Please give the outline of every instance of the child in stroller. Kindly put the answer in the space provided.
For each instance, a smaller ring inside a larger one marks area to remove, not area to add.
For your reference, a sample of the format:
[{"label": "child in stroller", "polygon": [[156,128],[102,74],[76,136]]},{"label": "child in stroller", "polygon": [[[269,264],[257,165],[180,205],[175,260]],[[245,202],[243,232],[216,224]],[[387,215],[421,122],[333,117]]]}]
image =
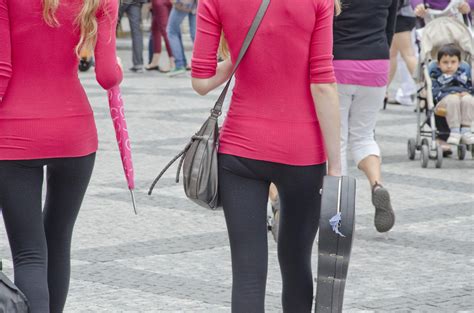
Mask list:
[{"label": "child in stroller", "polygon": [[449,44],[441,47],[438,51],[437,58],[438,62],[436,66],[430,70],[430,75],[433,85],[433,96],[436,104],[435,113],[439,116],[445,116],[450,132],[447,143],[455,145],[462,143],[471,146],[474,142],[474,138],[471,131],[471,126],[473,118],[474,104],[471,70],[467,64],[461,64],[461,50],[453,44]]}]

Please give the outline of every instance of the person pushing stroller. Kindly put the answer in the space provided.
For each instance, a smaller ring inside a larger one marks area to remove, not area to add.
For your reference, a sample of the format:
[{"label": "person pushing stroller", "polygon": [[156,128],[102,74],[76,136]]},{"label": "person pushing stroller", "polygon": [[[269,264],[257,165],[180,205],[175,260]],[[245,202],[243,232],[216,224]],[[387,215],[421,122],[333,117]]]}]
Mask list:
[{"label": "person pushing stroller", "polygon": [[445,116],[450,130],[450,134],[447,140],[448,144],[457,145],[461,143],[471,146],[474,142],[474,137],[471,131],[471,125],[473,120],[474,102],[472,80],[469,66],[462,65],[461,60],[461,50],[453,44],[449,44],[441,47],[438,52],[437,57],[438,62],[437,66],[431,73],[433,95],[434,99],[437,104],[435,109],[436,115]]}]

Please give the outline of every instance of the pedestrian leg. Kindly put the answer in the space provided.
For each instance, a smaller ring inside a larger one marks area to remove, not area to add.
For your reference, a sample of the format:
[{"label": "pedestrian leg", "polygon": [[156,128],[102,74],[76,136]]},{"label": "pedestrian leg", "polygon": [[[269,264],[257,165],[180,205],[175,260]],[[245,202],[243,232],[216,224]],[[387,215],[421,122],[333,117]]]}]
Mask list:
[{"label": "pedestrian leg", "polygon": [[42,217],[42,201],[43,163],[35,160],[29,161],[0,161],[0,205],[3,209],[3,217],[13,259],[15,283],[28,299],[31,313],[49,313],[49,298],[47,276],[47,246]]},{"label": "pedestrian leg", "polygon": [[128,7],[127,13],[129,20],[131,32],[132,40],[132,56],[133,64],[135,69],[141,69],[143,66],[143,36],[141,28],[141,4],[133,4]]},{"label": "pedestrian leg", "polygon": [[347,152],[349,148],[349,113],[353,97],[354,92],[356,87],[352,85],[342,84],[338,84],[338,91],[340,107],[341,134],[341,171],[342,175],[347,175],[348,171]]},{"label": "pedestrian leg", "polygon": [[281,207],[280,224],[278,240],[278,254],[283,283],[282,296],[283,313],[311,313],[313,298],[313,279],[311,262],[313,246],[319,223],[321,198],[319,191],[322,187],[322,181],[326,171],[326,164],[320,164],[312,166],[283,166],[275,176],[275,183],[278,187]]},{"label": "pedestrian leg", "polygon": [[48,268],[51,269],[48,273],[48,282],[50,297],[50,313],[59,313],[63,312],[69,288],[70,276],[70,255],[72,234],[75,222],[86,190],[91,176],[95,158],[95,153],[88,156],[75,158],[54,159],[47,165],[47,192],[44,211],[44,226],[46,235],[48,250]]},{"label": "pedestrian leg", "polygon": [[169,42],[173,53],[174,59],[175,57],[176,70],[180,70],[184,69],[186,65],[186,61],[184,57],[184,51],[182,43],[180,26],[184,19],[187,15],[187,13],[179,11],[173,8],[170,14],[167,27],[167,31]]},{"label": "pedestrian leg", "polygon": [[264,313],[265,293],[267,272],[268,252],[267,229],[267,209],[268,193],[270,182],[261,180],[243,163],[241,158],[228,155],[219,155],[219,186],[229,237],[231,249],[233,281],[232,288],[232,313]]}]

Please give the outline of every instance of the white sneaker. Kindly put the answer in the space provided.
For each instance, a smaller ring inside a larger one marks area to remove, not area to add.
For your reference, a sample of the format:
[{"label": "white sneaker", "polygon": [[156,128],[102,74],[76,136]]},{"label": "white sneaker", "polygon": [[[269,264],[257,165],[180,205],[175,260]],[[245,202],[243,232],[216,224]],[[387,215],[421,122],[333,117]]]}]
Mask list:
[{"label": "white sneaker", "polygon": [[459,144],[461,139],[461,133],[451,132],[447,141],[448,144],[457,145]]},{"label": "white sneaker", "polygon": [[471,145],[474,144],[474,137],[471,131],[467,131],[469,132],[466,132],[461,135],[461,139],[460,142],[467,145]]}]

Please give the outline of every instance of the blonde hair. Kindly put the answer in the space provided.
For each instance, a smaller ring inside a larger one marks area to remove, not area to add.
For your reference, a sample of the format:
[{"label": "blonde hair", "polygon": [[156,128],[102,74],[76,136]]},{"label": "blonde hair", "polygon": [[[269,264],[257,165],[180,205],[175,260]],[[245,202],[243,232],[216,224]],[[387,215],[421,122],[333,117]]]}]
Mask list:
[{"label": "blonde hair", "polygon": [[340,14],[342,9],[341,8],[341,1],[339,0],[335,0],[335,14],[336,16]]},{"label": "blonde hair", "polygon": [[[229,58],[230,55],[227,41],[224,36],[224,34],[222,31],[221,35],[219,47],[219,55],[222,59],[226,59]],[[341,1],[339,0],[334,0],[335,2],[335,15],[339,15],[341,12]]]},{"label": "blonde hair", "polygon": [[[98,27],[97,23],[96,14],[101,0],[83,0],[83,5],[78,15],[75,20],[75,24],[80,28],[80,39],[75,49],[76,54],[79,56],[81,50],[93,51],[97,40],[97,31]],[[43,4],[43,17],[46,23],[52,27],[57,27],[59,23],[55,16],[55,13],[59,5],[59,0],[42,0]]]},{"label": "blonde hair", "polygon": [[222,31],[221,35],[219,47],[218,52],[219,56],[224,60],[229,58],[230,56],[229,48],[228,45],[227,41],[224,36],[224,34]]}]

